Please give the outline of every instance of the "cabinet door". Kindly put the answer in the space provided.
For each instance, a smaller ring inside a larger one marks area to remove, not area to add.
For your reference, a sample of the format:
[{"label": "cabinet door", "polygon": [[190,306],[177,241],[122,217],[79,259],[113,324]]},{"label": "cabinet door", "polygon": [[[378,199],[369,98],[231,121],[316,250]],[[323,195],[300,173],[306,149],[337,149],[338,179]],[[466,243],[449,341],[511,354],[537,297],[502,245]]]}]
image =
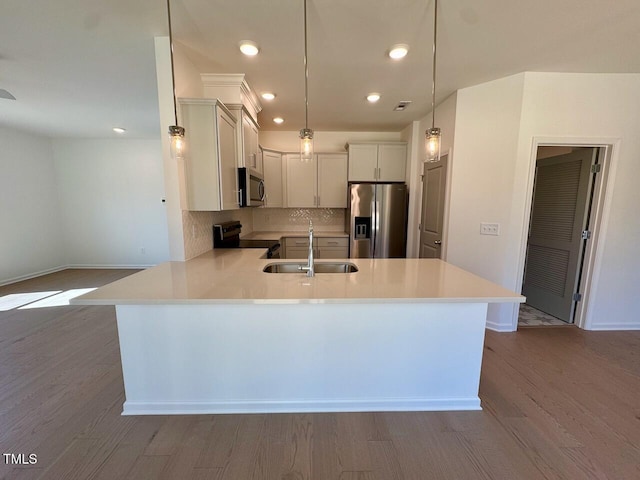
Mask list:
[{"label": "cabinet door", "polygon": [[316,192],[317,175],[316,164],[317,166],[316,155],[311,161],[305,162],[300,160],[300,155],[292,154],[287,154],[286,164],[287,176],[286,184],[287,196],[287,207],[293,207],[310,208],[315,207],[316,203],[317,191]]},{"label": "cabinet door", "polygon": [[377,181],[376,175],[378,148],[378,144],[354,144],[349,145],[348,160],[348,181]]},{"label": "cabinet door", "polygon": [[286,247],[285,252],[285,259],[308,259],[308,247]]},{"label": "cabinet door", "polygon": [[347,208],[347,154],[318,154],[317,159],[318,165],[317,206],[328,208]]},{"label": "cabinet door", "polygon": [[237,184],[238,178],[236,155],[236,123],[235,119],[220,108],[216,108],[218,141],[219,163],[221,210],[230,210],[239,208],[238,188]]},{"label": "cabinet door", "polygon": [[216,123],[215,110],[212,105],[200,104],[183,104],[181,108],[182,124],[185,129],[186,140],[189,147],[185,161],[185,177],[187,201],[187,209],[192,210],[220,210],[220,200],[218,160],[218,152],[216,136]]},{"label": "cabinet door", "polygon": [[380,144],[378,147],[378,181],[387,182],[405,182],[405,176],[407,156],[407,147],[403,144]]},{"label": "cabinet door", "polygon": [[242,126],[243,130],[244,158],[244,164],[248,167],[260,172],[262,172],[262,164],[259,160],[258,132],[258,128],[246,112],[243,112],[243,122]]},{"label": "cabinet door", "polygon": [[279,153],[267,151],[263,151],[262,155],[264,171],[265,197],[265,207],[283,207],[283,198],[282,165],[282,155]]},{"label": "cabinet door", "polygon": [[316,251],[317,259],[348,259],[348,247],[318,247]]}]

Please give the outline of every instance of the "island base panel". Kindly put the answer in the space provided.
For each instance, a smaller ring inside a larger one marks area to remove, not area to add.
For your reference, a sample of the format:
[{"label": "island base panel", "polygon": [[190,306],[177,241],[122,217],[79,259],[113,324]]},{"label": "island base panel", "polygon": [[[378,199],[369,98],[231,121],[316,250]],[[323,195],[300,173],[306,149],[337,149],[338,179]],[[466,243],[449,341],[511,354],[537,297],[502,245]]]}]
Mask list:
[{"label": "island base panel", "polygon": [[480,410],[478,393],[487,303],[386,303],[382,304],[202,305],[120,305],[116,306],[126,399],[123,415],[235,413],[472,410]]}]

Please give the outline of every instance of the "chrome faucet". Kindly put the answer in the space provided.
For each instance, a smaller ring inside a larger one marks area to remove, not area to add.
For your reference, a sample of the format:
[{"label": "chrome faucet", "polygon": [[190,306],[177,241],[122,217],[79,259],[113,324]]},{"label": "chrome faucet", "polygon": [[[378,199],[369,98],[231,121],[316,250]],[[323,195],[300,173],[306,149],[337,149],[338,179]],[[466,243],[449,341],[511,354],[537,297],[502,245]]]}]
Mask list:
[{"label": "chrome faucet", "polygon": [[300,266],[299,269],[307,272],[307,277],[313,277],[315,272],[314,271],[314,265],[313,242],[313,225],[311,219],[309,222],[309,243],[308,258],[308,262],[306,266]]}]

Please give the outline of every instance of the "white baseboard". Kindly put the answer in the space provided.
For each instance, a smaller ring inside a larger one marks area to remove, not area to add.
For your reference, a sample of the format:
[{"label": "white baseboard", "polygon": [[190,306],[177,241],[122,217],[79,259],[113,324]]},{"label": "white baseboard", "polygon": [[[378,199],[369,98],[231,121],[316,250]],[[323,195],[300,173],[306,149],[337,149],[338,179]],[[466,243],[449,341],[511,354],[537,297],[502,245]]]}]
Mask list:
[{"label": "white baseboard", "polygon": [[595,331],[611,331],[640,330],[640,323],[600,323],[598,324],[592,324],[588,330]]},{"label": "white baseboard", "polygon": [[69,267],[65,266],[59,266],[48,269],[44,270],[23,275],[5,280],[0,281],[0,286],[3,286],[18,282],[27,280],[49,274],[64,270]]},{"label": "white baseboard", "polygon": [[69,269],[145,269],[156,265],[153,264],[141,265],[133,265],[129,264],[115,265],[111,264],[107,265],[103,264],[67,264],[69,265],[64,265],[15,277],[0,281],[0,287],[11,284],[31,279]]},{"label": "white baseboard", "polygon": [[502,324],[495,322],[487,321],[486,324],[486,328],[493,331],[500,332],[513,332],[514,330],[512,326],[513,325]]},{"label": "white baseboard", "polygon": [[132,402],[126,401],[123,406],[122,415],[174,415],[197,414],[237,414],[260,413],[310,413],[333,412],[363,412],[408,411],[459,411],[482,410],[479,397],[474,398],[408,399],[373,400],[317,401],[240,401],[218,402]]},{"label": "white baseboard", "polygon": [[148,264],[144,265],[140,264],[135,265],[127,264],[114,265],[112,264],[70,264],[65,267],[67,269],[144,269],[149,268],[155,266],[155,264]]}]

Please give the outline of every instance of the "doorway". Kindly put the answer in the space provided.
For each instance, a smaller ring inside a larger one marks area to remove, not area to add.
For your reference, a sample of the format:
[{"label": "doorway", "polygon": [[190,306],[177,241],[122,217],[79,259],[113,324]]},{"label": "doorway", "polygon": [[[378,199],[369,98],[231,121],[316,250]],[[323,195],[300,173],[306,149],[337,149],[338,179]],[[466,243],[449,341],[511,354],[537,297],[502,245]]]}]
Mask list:
[{"label": "doorway", "polygon": [[520,307],[519,326],[570,325],[575,323],[578,304],[583,300],[583,274],[588,242],[592,242],[594,193],[599,186],[600,173],[605,149],[595,146],[581,147],[557,146],[539,146],[537,150],[534,181],[528,232],[522,288],[522,294],[527,297],[526,303]]},{"label": "doorway", "polygon": [[444,224],[448,161],[448,155],[442,155],[438,162],[424,162],[422,180],[423,184],[421,218],[419,230],[420,230],[420,239],[419,258],[442,258],[442,245]]}]

